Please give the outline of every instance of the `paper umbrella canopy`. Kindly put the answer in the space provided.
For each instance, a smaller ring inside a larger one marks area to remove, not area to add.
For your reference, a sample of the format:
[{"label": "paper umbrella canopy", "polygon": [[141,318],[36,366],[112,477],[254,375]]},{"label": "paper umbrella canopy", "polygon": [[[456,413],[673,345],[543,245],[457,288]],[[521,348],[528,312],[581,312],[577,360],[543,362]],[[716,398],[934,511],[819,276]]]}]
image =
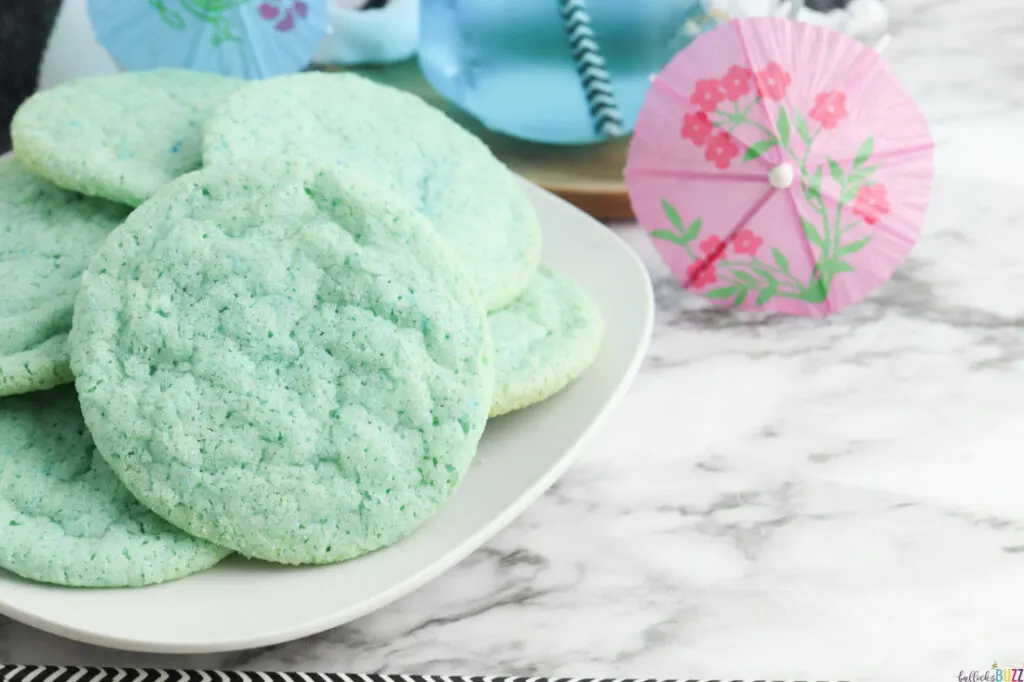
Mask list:
[{"label": "paper umbrella canopy", "polygon": [[123,68],[130,70],[162,68],[182,68],[247,78],[261,78],[299,71],[307,66],[327,33],[329,22],[325,0],[95,0],[88,0],[87,11],[97,39]]},{"label": "paper umbrella canopy", "polygon": [[919,237],[931,192],[933,143],[925,118],[874,49],[833,30],[780,18],[732,20],[698,38],[655,77],[636,126],[625,173],[633,209],[675,277],[687,288],[716,301],[748,309],[766,309],[813,316],[829,315],[859,300],[891,276]]}]

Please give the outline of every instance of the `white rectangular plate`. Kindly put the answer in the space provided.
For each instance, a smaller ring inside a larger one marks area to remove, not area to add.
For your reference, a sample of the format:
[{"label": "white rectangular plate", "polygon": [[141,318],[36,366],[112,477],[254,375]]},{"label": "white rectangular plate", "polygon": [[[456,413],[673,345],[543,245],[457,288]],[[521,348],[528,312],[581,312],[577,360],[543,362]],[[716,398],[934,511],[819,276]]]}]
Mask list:
[{"label": "white rectangular plate", "polygon": [[411,537],[388,549],[346,563],[323,567],[290,568],[232,558],[210,571],[175,582],[147,588],[103,590],[67,589],[34,584],[0,571],[0,613],[58,635],[102,646],[158,653],[201,653],[227,651],[281,643],[335,627],[380,608],[411,592],[454,565],[512,521],[568,468],[585,440],[620,399],[636,375],[648,345],[653,321],[653,301],[649,278],[636,256],[611,230],[547,192],[528,184],[527,189],[543,224],[545,244],[544,262],[577,280],[600,304],[608,329],[599,357],[590,370],[567,390],[537,406],[489,422],[474,465],[454,495],[434,517]]}]

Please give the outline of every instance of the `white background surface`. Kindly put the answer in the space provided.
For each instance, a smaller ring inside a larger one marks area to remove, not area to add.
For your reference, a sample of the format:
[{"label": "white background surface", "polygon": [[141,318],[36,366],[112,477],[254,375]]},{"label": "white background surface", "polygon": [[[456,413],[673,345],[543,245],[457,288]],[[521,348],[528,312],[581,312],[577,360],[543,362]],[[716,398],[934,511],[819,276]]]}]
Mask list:
[{"label": "white background surface", "polygon": [[746,679],[840,679],[876,682],[957,680],[958,672],[1024,665],[1020,604],[1024,596],[1024,421],[1024,182],[1024,15],[1016,0],[891,0],[894,40],[885,55],[929,116],[939,147],[935,202],[921,243],[897,277],[867,302],[825,322],[712,314],[670,282],[638,231],[625,230],[654,273],[659,311],[654,343],[637,385],[570,473],[505,532],[447,574],[398,603],[332,633],[272,649],[220,656],[173,658],[122,654],[70,644],[14,624],[0,624],[0,660],[450,674],[524,674]]}]

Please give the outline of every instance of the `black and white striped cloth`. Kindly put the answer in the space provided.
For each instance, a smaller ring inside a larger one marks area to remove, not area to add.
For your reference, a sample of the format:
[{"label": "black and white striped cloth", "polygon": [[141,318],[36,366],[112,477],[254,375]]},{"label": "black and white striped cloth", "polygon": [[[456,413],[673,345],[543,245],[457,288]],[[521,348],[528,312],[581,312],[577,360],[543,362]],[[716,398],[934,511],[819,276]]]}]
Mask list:
[{"label": "black and white striped cloth", "polygon": [[[507,677],[395,675],[283,672],[222,671],[134,669],[58,666],[0,665],[0,682],[787,682],[773,679],[739,680],[724,678],[706,680],[688,679],[659,680],[655,679]],[[796,680],[795,682],[826,682],[813,680]]]},{"label": "black and white striped cloth", "polygon": [[606,138],[616,137],[623,134],[623,122],[615,96],[611,77],[592,28],[589,14],[586,8],[586,0],[560,0],[562,17],[574,59],[596,132]]}]

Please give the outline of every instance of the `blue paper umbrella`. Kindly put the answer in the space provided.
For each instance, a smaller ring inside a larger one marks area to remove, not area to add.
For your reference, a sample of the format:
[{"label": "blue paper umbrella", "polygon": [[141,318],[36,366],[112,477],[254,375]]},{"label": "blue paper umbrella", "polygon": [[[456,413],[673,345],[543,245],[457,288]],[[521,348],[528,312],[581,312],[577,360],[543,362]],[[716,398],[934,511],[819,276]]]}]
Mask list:
[{"label": "blue paper umbrella", "polygon": [[124,69],[133,70],[176,67],[248,78],[262,78],[301,70],[308,65],[327,32],[329,25],[326,0],[88,0],[88,14],[97,38]]}]

